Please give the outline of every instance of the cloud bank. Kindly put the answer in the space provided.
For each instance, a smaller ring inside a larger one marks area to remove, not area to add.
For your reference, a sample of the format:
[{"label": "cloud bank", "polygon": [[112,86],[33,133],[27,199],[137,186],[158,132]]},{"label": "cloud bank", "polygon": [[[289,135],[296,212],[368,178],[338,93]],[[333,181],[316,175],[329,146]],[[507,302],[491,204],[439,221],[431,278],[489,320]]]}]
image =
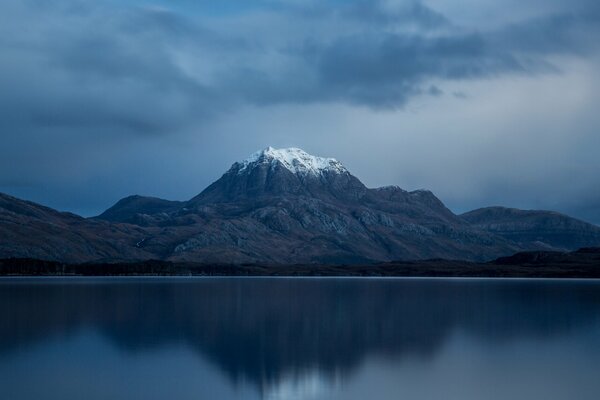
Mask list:
[{"label": "cloud bank", "polygon": [[[368,181],[380,183],[376,176],[403,181],[387,183],[424,184],[449,199],[455,209],[506,201],[522,206],[552,207],[600,222],[595,161],[586,156],[590,142],[596,141],[598,122],[586,99],[571,114],[581,118],[556,134],[556,156],[580,157],[577,174],[584,175],[575,199],[560,193],[536,174],[526,185],[503,183],[500,160],[495,168],[482,167],[480,175],[458,167],[446,171],[449,187],[463,187],[464,199],[439,182],[430,171],[445,170],[443,153],[430,157],[426,165],[417,157],[380,165],[381,159],[403,151],[403,140],[419,148],[453,148],[452,143],[462,142],[466,160],[471,146],[493,161],[493,147],[499,122],[476,105],[483,101],[503,107],[505,82],[543,82],[550,93],[554,82],[577,77],[579,65],[597,65],[600,39],[600,5],[593,1],[510,1],[499,7],[497,2],[448,0],[416,1],[250,1],[200,2],[59,0],[50,3],[36,0],[11,0],[0,3],[0,115],[3,146],[0,150],[0,190],[83,213],[95,213],[132,191],[181,199],[194,194],[243,153],[270,145],[296,145],[349,160]],[[526,145],[549,149],[535,113],[554,114],[553,108],[539,106],[548,100],[540,95],[531,106],[531,121],[513,113],[505,117],[518,119],[531,130],[519,130]],[[459,126],[434,126],[424,120],[444,117],[443,105],[478,123],[456,122]],[[373,126],[379,126],[379,149],[366,156],[359,150]],[[519,154],[523,169],[544,163],[543,154]],[[346,123],[358,115],[371,123],[360,136]],[[413,176],[389,172],[412,164]],[[533,193],[546,194],[553,201],[535,202]],[[512,165],[504,165],[507,177],[515,176]],[[326,136],[307,133],[310,129],[327,131]],[[316,129],[310,120],[318,118],[321,123]],[[446,136],[426,129],[447,130]],[[418,144],[409,132],[421,134]],[[561,173],[550,166],[551,175]],[[352,140],[355,146],[340,144]]]}]

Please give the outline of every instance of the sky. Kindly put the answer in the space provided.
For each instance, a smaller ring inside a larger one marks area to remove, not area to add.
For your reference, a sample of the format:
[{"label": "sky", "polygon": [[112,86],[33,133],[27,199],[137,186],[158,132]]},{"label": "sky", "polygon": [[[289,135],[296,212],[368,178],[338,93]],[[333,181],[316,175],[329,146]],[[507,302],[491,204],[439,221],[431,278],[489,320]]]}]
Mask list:
[{"label": "sky", "polygon": [[265,147],[299,147],[312,154],[336,158],[369,187],[397,185],[407,190],[430,189],[456,214],[489,205],[556,210],[600,225],[600,3],[596,0],[246,0],[154,0],[2,0],[0,8],[0,191],[84,216],[97,215],[123,197],[138,194],[177,200],[190,199],[219,177],[234,163]]}]

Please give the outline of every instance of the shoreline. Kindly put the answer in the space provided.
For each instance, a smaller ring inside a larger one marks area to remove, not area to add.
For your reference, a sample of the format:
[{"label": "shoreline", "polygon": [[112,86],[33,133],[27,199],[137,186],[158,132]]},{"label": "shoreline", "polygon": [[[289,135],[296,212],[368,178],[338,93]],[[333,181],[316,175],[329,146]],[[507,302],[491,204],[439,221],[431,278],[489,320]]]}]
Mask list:
[{"label": "shoreline", "polygon": [[555,263],[549,262],[502,264],[496,262],[484,263],[474,263],[457,261],[437,260],[361,265],[226,265],[183,263],[175,263],[164,261],[155,261],[124,263],[66,264],[56,262],[28,259],[0,259],[0,277],[10,278],[15,277],[358,277],[439,278],[524,278],[551,279],[600,279],[600,262],[582,263],[569,262]]},{"label": "shoreline", "polygon": [[584,248],[571,252],[524,252],[486,262],[476,262],[440,259],[384,262],[367,264],[363,263],[349,264],[273,264],[245,263],[241,264],[181,262],[158,260],[89,262],[85,263],[69,263],[28,258],[10,258],[0,259],[0,277],[128,277],[324,277],[392,277],[415,278],[531,278],[554,279],[600,279],[600,248]]},{"label": "shoreline", "polygon": [[176,280],[194,280],[213,279],[217,280],[222,279],[246,279],[251,280],[255,279],[284,280],[288,279],[299,280],[327,279],[336,280],[416,280],[425,280],[488,281],[522,281],[569,282],[573,281],[580,282],[600,282],[600,278],[576,277],[513,277],[509,276],[499,277],[469,276],[357,276],[297,276],[275,275],[171,275],[0,275],[0,284],[12,283],[20,281],[24,282],[29,281],[47,281],[54,280],[63,282],[68,281],[104,280],[108,281],[117,280],[167,280],[171,279]]}]

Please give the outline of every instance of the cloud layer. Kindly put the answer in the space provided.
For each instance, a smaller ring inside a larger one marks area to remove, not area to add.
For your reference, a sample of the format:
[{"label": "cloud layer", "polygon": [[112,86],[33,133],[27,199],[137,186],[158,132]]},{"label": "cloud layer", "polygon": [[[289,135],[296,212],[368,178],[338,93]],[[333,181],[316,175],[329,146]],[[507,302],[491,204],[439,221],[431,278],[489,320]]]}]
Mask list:
[{"label": "cloud layer", "polygon": [[[416,1],[276,1],[176,2],[61,0],[49,3],[35,0],[11,0],[0,3],[0,88],[0,115],[3,146],[0,150],[0,190],[81,212],[95,213],[117,200],[117,196],[135,191],[178,198],[192,196],[241,154],[268,145],[297,145],[349,159],[373,183],[378,175],[404,181],[387,183],[423,183],[447,198],[456,209],[508,200],[519,206],[555,207],[600,222],[595,162],[585,157],[588,142],[596,140],[597,118],[589,109],[590,94],[574,112],[582,119],[563,129],[559,148],[571,157],[580,157],[586,177],[576,200],[567,198],[538,177],[523,187],[503,184],[494,168],[481,168],[481,174],[465,178],[462,167],[447,171],[447,180],[464,189],[464,198],[443,187],[419,158],[407,159],[416,171],[413,175],[381,173],[401,167],[398,163],[378,164],[384,154],[406,151],[397,147],[414,131],[422,135],[416,147],[451,148],[456,141],[479,152],[491,152],[489,144],[496,140],[485,133],[497,129],[498,121],[484,112],[475,113],[481,100],[502,106],[505,82],[548,82],[544,87],[582,77],[579,67],[597,65],[600,39],[600,7],[596,1],[511,1],[499,10],[497,2],[448,0]],[[358,137],[346,123],[363,114],[363,121],[388,121],[389,125],[379,127],[381,154],[374,150],[366,162],[359,162],[361,142],[369,138],[369,131]],[[442,104],[478,122],[448,128],[446,136],[427,131],[425,119],[443,116]],[[521,132],[527,145],[546,148],[540,125],[531,116],[531,130]],[[314,117],[328,134],[317,137],[305,131],[314,128]],[[534,203],[531,192],[549,195],[552,201]],[[531,105],[532,112],[554,114],[554,109]],[[542,162],[541,154],[520,155]],[[427,164],[443,169],[433,157]],[[506,189],[515,193],[510,196],[497,195]],[[515,175],[508,164],[505,176]],[[355,146],[340,144],[353,139]],[[420,118],[411,117],[417,108]],[[580,134],[565,133],[576,128]],[[540,105],[548,100],[539,96]]]}]

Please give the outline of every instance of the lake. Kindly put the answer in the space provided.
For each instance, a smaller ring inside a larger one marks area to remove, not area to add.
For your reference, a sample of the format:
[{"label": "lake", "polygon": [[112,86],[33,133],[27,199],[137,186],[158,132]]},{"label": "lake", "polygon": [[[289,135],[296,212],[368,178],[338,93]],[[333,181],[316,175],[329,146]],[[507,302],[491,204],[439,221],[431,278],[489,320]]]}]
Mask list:
[{"label": "lake", "polygon": [[600,281],[560,280],[278,278],[0,278],[0,400],[54,399],[58,400],[205,399],[557,399],[600,399]]}]

